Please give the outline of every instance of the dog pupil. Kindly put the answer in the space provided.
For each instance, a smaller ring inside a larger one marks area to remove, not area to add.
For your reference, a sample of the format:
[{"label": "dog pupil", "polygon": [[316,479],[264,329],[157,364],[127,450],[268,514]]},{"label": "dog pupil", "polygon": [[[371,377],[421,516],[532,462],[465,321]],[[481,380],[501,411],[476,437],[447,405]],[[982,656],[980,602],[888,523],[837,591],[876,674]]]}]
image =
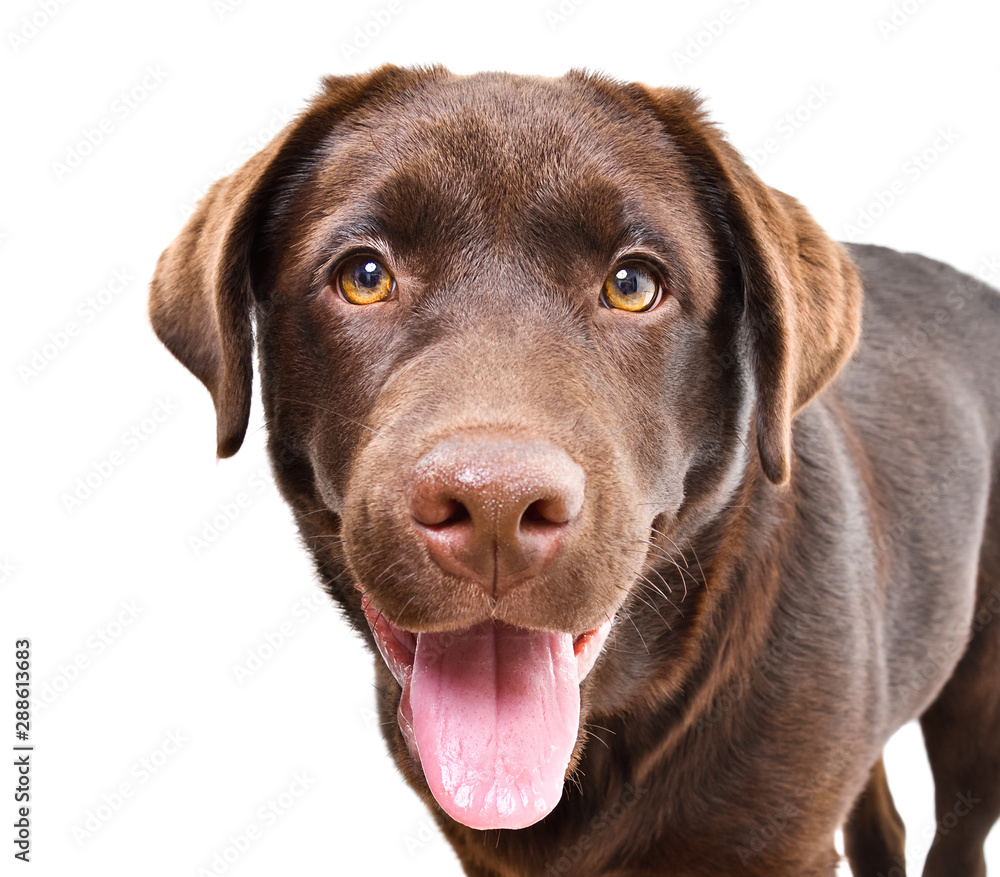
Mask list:
[{"label": "dog pupil", "polygon": [[622,294],[627,295],[634,295],[638,290],[638,280],[637,273],[628,269],[621,269],[616,274],[616,279],[618,287]]},{"label": "dog pupil", "polygon": [[358,273],[358,278],[362,287],[371,288],[380,284],[380,266],[376,263],[371,261],[364,264],[360,269]]}]

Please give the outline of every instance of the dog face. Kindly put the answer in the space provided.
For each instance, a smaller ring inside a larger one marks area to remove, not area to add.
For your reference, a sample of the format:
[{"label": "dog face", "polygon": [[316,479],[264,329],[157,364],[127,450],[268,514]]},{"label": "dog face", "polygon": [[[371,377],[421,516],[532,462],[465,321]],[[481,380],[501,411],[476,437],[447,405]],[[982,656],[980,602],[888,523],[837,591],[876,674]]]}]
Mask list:
[{"label": "dog face", "polygon": [[160,339],[210,388],[218,414],[218,455],[236,453],[248,425],[254,317],[271,457],[277,478],[332,595],[377,652],[382,710],[396,719],[386,736],[409,781],[453,819],[472,828],[523,828],[550,814],[585,746],[587,722],[641,708],[674,691],[696,636],[705,572],[682,574],[683,593],[662,574],[691,540],[715,532],[747,485],[788,481],[791,418],[837,372],[857,340],[861,291],[847,258],[792,200],[763,186],[703,116],[690,92],[649,90],[576,73],[553,80],[383,68],[365,76],[329,79],[309,109],[241,170],[216,184],[157,267],[149,313]]}]

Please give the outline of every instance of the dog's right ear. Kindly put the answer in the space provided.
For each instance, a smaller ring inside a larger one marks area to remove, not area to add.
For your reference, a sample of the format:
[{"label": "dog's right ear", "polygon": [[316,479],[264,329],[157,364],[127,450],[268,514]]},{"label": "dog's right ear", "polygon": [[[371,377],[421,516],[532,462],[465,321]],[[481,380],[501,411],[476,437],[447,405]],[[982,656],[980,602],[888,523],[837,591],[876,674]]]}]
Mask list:
[{"label": "dog's right ear", "polygon": [[266,170],[281,152],[288,135],[287,130],[233,174],[215,183],[199,204],[178,237],[161,255],[150,287],[149,314],[154,331],[175,357],[201,380],[210,391],[217,414],[217,456],[229,457],[240,448],[248,425],[252,380],[251,279],[249,275],[249,254],[257,222],[256,209],[263,196]]},{"label": "dog's right ear", "polygon": [[315,157],[316,151],[344,117],[363,103],[385,101],[409,85],[442,72],[437,70],[410,70],[387,66],[360,76],[324,78],[323,89],[306,111],[282,130],[270,143],[235,172],[214,184],[174,242],[161,255],[150,287],[149,314],[155,333],[173,354],[206,385],[212,395],[217,417],[217,456],[230,457],[241,447],[248,424],[252,386],[252,368],[254,283],[260,280],[254,258],[260,251],[259,233],[266,219],[276,190]]}]

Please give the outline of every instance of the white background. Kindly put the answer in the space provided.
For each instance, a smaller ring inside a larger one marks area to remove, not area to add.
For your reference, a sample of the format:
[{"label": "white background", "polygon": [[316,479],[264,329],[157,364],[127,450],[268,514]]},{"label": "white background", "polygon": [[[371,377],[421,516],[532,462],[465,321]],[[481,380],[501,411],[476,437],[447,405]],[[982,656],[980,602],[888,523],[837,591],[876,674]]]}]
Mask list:
[{"label": "white background", "polygon": [[[146,288],[156,260],[210,182],[245,159],[315,92],[321,74],[358,72],[383,63],[444,63],[460,73],[489,69],[557,75],[574,66],[603,70],[623,79],[698,87],[738,148],[751,155],[771,138],[777,148],[756,165],[766,181],[799,197],[835,238],[851,236],[937,257],[973,274],[1000,252],[998,4],[983,0],[895,4],[865,0],[820,5],[782,0],[665,3],[595,0],[579,3],[468,3],[416,0],[380,4],[181,0],[172,3],[11,1],[0,15],[0,118],[3,124],[0,201],[2,490],[0,517],[0,680],[12,680],[14,638],[31,637],[37,707],[33,709],[33,863],[18,865],[5,827],[0,872],[45,875],[196,875],[229,849],[229,875],[459,874],[458,863],[388,758],[374,722],[371,659],[321,595],[288,513],[268,477],[257,403],[245,447],[232,461],[215,462],[214,420],[208,392],[156,342],[145,316]],[[931,787],[917,729],[909,727],[894,739],[887,756],[898,805],[909,825],[911,873],[918,873],[932,828]],[[285,639],[250,677],[238,680],[235,669],[280,636]],[[2,740],[13,742],[12,687],[2,681]],[[297,774],[309,787],[267,819],[260,812],[292,787]],[[2,791],[0,824],[13,822],[12,792]],[[1000,870],[1000,832],[993,832],[987,859]],[[71,499],[88,478],[96,487],[78,503]],[[929,149],[923,170],[911,161]],[[799,110],[797,128],[782,119]]]}]

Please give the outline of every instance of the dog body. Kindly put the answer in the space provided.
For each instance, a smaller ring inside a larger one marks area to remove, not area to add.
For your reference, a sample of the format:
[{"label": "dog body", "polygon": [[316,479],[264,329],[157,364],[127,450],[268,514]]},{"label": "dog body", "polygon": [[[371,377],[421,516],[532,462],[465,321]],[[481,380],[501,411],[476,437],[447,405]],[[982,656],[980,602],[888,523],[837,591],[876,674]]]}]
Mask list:
[{"label": "dog body", "polygon": [[904,837],[881,767],[882,746],[904,722],[921,717],[935,779],[939,822],[959,804],[968,812],[933,845],[925,875],[983,875],[982,844],[1000,809],[1000,435],[1000,298],[990,288],[926,258],[832,243],[794,200],[761,184],[684,91],[657,91],[575,73],[558,80],[387,69],[327,82],[312,107],[244,167],[215,186],[157,268],[150,313],[159,338],[211,389],[218,416],[220,457],[237,451],[249,419],[254,317],[273,469],[328,590],[375,652],[382,726],[400,769],[434,813],[469,874],[834,874],[833,830],[846,825],[848,855],[858,876],[899,869]]}]

